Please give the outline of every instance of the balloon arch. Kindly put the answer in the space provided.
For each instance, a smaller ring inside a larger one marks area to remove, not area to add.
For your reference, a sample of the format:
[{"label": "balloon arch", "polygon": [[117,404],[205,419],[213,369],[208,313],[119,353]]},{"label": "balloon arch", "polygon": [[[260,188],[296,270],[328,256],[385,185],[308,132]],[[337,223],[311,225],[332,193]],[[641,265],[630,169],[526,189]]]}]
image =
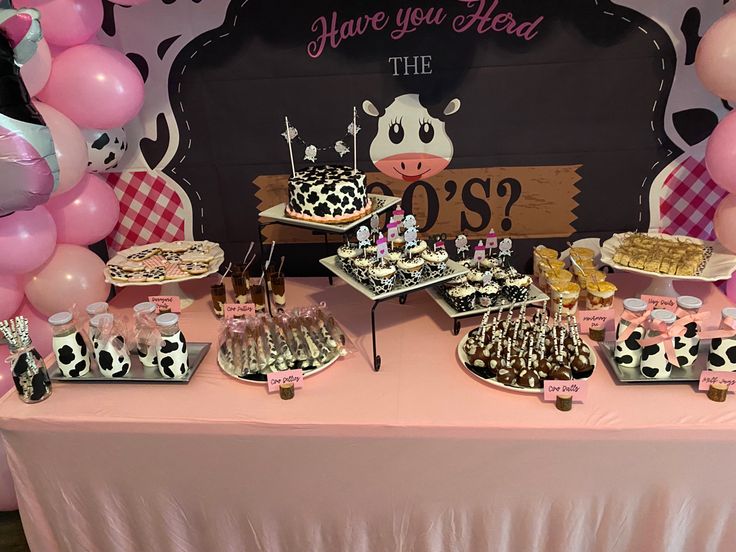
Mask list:
[{"label": "balloon arch", "polygon": [[[110,186],[94,172],[109,169],[99,154],[101,141],[112,135],[125,144],[125,132],[121,127],[136,117],[144,101],[144,82],[135,65],[119,51],[92,43],[103,22],[102,0],[14,0],[14,9],[0,9],[0,194],[0,320],[19,314],[29,319],[31,337],[41,354],[49,354],[51,333],[46,317],[75,304],[81,306],[108,298],[109,286],[103,279],[104,262],[86,247],[105,238],[118,225],[119,201]],[[0,510],[16,509],[17,505],[3,449],[0,442]],[[0,370],[0,396],[13,385],[7,368]],[[7,346],[1,345],[0,361],[8,355]],[[127,6],[142,3],[136,0],[118,2]]]}]

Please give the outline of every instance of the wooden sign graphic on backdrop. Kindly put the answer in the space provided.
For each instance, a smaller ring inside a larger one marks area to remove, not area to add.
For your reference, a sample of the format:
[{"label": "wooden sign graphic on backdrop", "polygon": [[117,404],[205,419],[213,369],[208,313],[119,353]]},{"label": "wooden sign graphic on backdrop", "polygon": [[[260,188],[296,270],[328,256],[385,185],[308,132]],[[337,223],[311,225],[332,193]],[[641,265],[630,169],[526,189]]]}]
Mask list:
[{"label": "wooden sign graphic on backdrop", "polygon": [[[368,192],[401,197],[409,212],[416,217],[421,235],[444,234],[451,238],[462,232],[469,237],[485,237],[491,228],[501,229],[498,235],[530,238],[567,237],[574,233],[573,224],[577,218],[573,210],[579,205],[574,198],[580,191],[575,184],[581,179],[577,171],[582,165],[562,166],[510,167],[450,169],[424,181],[409,183],[392,179],[379,172],[367,172]],[[254,181],[259,212],[287,200],[288,174],[259,176]],[[310,231],[272,224],[264,230],[264,241],[275,240],[280,243],[307,243],[320,241],[321,237],[312,235]]]}]

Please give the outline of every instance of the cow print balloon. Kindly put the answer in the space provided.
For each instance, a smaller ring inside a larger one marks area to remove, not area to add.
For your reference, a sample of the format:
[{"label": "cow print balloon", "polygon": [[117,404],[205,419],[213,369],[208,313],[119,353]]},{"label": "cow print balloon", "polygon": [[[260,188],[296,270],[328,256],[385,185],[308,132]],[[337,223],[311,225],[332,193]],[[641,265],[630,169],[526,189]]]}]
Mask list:
[{"label": "cow print balloon", "polygon": [[128,143],[126,133],[122,127],[107,130],[87,129],[82,129],[83,134],[87,143],[89,160],[87,169],[91,172],[102,173],[111,171],[117,167],[128,149]]}]

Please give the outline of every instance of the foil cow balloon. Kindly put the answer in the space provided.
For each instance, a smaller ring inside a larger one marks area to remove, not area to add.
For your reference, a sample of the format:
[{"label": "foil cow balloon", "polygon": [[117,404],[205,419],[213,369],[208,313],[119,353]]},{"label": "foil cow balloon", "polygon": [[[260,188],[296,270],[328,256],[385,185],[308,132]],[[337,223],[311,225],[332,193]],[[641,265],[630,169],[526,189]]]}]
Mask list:
[{"label": "foil cow balloon", "polygon": [[50,132],[41,116],[31,103],[31,99],[20,75],[20,67],[33,56],[41,36],[38,11],[32,9],[0,9],[0,176],[0,217],[18,210],[29,210],[46,202],[58,183],[59,169]]},{"label": "foil cow balloon", "polygon": [[[437,174],[447,167],[453,156],[453,144],[445,129],[445,124],[443,120],[431,114],[421,102],[418,94],[406,94],[396,98],[385,110],[381,111],[369,100],[364,101],[362,106],[365,114],[378,118],[378,131],[370,146],[370,156],[373,163],[380,171],[388,176],[410,182],[428,178]],[[456,98],[449,101],[443,110],[441,116],[451,116],[460,109],[460,100]]]}]

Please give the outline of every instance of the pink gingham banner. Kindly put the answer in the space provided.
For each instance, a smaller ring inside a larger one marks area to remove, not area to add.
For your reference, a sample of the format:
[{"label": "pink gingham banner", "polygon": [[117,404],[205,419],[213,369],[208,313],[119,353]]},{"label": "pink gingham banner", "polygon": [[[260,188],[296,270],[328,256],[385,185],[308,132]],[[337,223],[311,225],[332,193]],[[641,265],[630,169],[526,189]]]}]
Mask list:
[{"label": "pink gingham banner", "polygon": [[716,207],[727,192],[716,185],[707,171],[704,160],[699,160],[689,156],[666,178],[660,201],[660,215],[661,219],[660,230],[665,233],[673,235],[685,235],[707,240],[714,240],[713,219]]},{"label": "pink gingham banner", "polygon": [[173,241],[185,238],[184,223],[185,211],[177,192],[169,187],[164,179],[144,171],[139,172],[111,173],[104,176],[112,187],[120,203],[120,212],[118,226],[106,239],[109,251],[117,252],[132,246],[161,241]]}]

